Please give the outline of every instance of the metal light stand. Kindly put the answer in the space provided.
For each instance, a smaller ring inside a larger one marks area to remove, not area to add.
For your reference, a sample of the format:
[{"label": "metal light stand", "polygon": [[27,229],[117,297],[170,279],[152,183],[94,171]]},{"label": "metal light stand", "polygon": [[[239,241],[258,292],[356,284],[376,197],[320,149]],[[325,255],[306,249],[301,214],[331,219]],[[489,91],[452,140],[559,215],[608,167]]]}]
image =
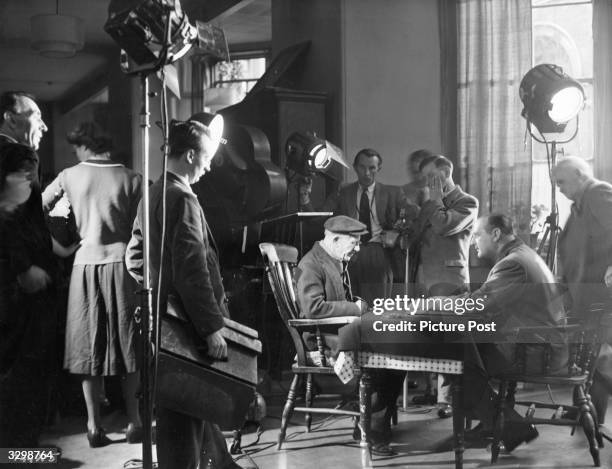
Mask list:
[{"label": "metal light stand", "polygon": [[[556,257],[558,238],[560,228],[558,224],[558,213],[556,199],[556,189],[555,184],[552,178],[552,171],[556,164],[557,150],[557,144],[562,144],[567,143],[574,139],[578,133],[579,125],[578,115],[576,117],[576,126],[573,134],[566,139],[561,141],[555,140],[548,142],[540,132],[541,138],[534,135],[531,129],[532,122],[527,121],[527,130],[531,137],[536,141],[546,145],[547,153],[547,159],[551,189],[551,210],[545,221],[546,228],[544,235],[537,248],[537,253],[541,254],[548,240],[548,248],[545,258],[547,264],[551,271],[556,274]],[[551,146],[549,154],[548,146],[549,142]]]},{"label": "metal light stand", "polygon": [[[153,412],[154,395],[155,391],[151,373],[155,362],[155,355],[158,349],[154,339],[154,332],[159,322],[159,317],[154,318],[152,304],[152,292],[150,276],[149,236],[150,228],[149,178],[150,168],[149,145],[150,113],[149,100],[150,96],[148,76],[158,71],[165,65],[168,55],[168,47],[163,47],[156,62],[131,69],[123,69],[127,74],[139,74],[141,86],[141,99],[140,122],[142,145],[141,154],[143,182],[142,186],[141,217],[141,228],[143,244],[143,283],[139,293],[141,297],[139,313],[135,320],[140,323],[140,330],[142,341],[142,357],[140,397],[142,401],[142,417],[143,431],[142,454],[142,469],[153,469],[152,452],[153,439],[152,434]],[[171,44],[170,15],[169,9],[165,19],[165,45]],[[156,316],[160,315],[158,310]]]}]

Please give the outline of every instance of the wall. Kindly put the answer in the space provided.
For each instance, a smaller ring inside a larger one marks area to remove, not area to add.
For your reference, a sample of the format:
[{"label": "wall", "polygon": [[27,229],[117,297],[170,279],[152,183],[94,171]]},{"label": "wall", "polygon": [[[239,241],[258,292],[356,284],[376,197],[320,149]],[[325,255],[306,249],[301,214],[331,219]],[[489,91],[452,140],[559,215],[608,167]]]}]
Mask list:
[{"label": "wall", "polygon": [[[344,82],[345,98],[344,117],[345,153],[351,161],[358,150],[364,147],[375,148],[383,157],[383,167],[378,179],[388,184],[404,184],[407,180],[405,165],[406,155],[419,148],[428,148],[434,151],[441,151],[440,116],[440,60],[438,30],[437,2],[429,0],[386,0],[379,2],[364,0],[344,0]],[[350,179],[355,180],[351,172]]]}]

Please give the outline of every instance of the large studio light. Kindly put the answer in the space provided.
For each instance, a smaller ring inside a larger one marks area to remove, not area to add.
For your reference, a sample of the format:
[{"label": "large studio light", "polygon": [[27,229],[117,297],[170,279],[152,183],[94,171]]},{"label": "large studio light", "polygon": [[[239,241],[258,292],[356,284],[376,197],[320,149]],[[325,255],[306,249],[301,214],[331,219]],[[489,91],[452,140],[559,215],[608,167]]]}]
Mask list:
[{"label": "large studio light", "polygon": [[194,120],[206,125],[209,129],[211,136],[212,143],[210,148],[207,149],[209,154],[215,154],[220,144],[225,143],[225,139],[223,139],[224,121],[223,117],[219,114],[211,114],[204,112],[200,112],[191,116],[189,120]]},{"label": "large studio light", "polygon": [[336,161],[344,166],[348,168],[340,150],[328,141],[322,139],[311,133],[294,132],[287,138],[285,149],[287,157],[287,167],[299,174],[307,176],[313,173],[325,173],[330,168],[332,161]]},{"label": "large studio light", "polygon": [[522,79],[519,90],[520,97],[524,105],[522,116],[537,128],[540,133],[559,133],[564,131],[568,122],[579,114],[585,103],[585,95],[582,86],[563,71],[561,67],[551,64],[540,64],[530,70]]}]

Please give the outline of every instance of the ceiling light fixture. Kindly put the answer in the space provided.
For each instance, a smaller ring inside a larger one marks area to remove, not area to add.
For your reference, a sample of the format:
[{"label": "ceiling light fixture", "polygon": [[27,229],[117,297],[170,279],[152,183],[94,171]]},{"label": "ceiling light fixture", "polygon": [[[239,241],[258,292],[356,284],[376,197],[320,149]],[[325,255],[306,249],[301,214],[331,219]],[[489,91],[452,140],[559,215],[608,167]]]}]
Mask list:
[{"label": "ceiling light fixture", "polygon": [[41,56],[52,58],[69,58],[74,56],[76,52],[82,49],[84,45],[84,31],[82,19],[73,16],[63,15],[59,15],[59,0],[56,0],[56,14],[49,14],[35,15],[30,18],[31,24],[31,44],[32,48],[38,51]]}]

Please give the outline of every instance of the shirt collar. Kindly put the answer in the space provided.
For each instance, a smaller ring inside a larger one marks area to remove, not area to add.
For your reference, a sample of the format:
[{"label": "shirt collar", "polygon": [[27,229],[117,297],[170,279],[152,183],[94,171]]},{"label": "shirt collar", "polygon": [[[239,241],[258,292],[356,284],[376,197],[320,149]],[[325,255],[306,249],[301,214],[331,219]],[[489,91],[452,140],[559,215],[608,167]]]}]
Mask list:
[{"label": "shirt collar", "polygon": [[15,138],[3,132],[0,132],[0,136],[5,137],[11,141],[13,143],[19,143]]},{"label": "shirt collar", "polygon": [[[374,182],[366,188],[368,195],[369,195],[373,194],[375,187],[376,182]],[[358,189],[359,187],[358,193],[359,191],[360,195],[363,190],[363,188],[358,182]]]},{"label": "shirt collar", "polygon": [[577,196],[575,202],[574,200],[574,205],[577,210],[581,209],[583,199],[587,189],[595,182],[592,180],[588,180],[583,186],[577,193]]},{"label": "shirt collar", "polygon": [[168,168],[167,172],[173,175],[180,181],[184,184],[191,190],[191,185],[190,185],[188,180],[187,177],[180,175],[176,173],[169,169]]},{"label": "shirt collar", "polygon": [[504,245],[499,254],[496,260],[496,262],[498,262],[505,257],[515,248],[523,244],[523,241],[518,237],[515,238],[515,239],[511,241]]}]

